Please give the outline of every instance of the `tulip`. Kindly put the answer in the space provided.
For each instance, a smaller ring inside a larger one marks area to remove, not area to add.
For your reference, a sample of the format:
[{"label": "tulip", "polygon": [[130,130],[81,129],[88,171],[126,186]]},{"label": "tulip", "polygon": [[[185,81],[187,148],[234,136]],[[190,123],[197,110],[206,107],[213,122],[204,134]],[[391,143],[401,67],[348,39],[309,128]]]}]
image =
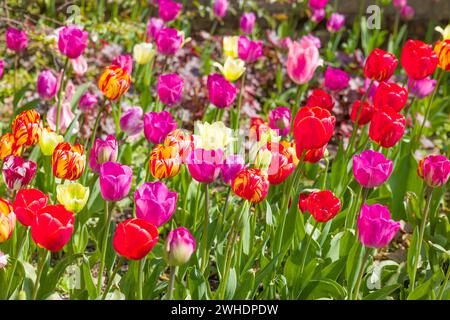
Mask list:
[{"label": "tulip", "polygon": [[28,185],[34,177],[36,173],[36,163],[32,161],[27,161],[23,160],[20,156],[8,155],[4,160],[2,169],[2,173],[4,181],[7,187],[11,190],[17,191],[24,186]]},{"label": "tulip", "polygon": [[133,57],[137,64],[142,65],[149,63],[154,56],[155,55],[155,51],[152,44],[150,43],[143,42],[143,43],[136,44],[133,49]]},{"label": "tulip", "polygon": [[155,40],[159,32],[164,26],[164,21],[161,19],[152,17],[152,18],[149,19],[147,25],[147,37],[148,41]]},{"label": "tulip", "polygon": [[240,19],[240,28],[243,33],[247,34],[251,34],[253,31],[256,20],[256,17],[254,13],[253,12],[249,12],[243,14]]},{"label": "tulip", "polygon": [[104,69],[99,79],[98,83],[98,87],[106,97],[108,99],[113,101],[119,98],[127,92],[131,84],[131,78],[127,71],[116,65],[110,65]]},{"label": "tulip", "polygon": [[[65,132],[69,127],[75,118],[75,114],[72,112],[71,105],[68,101],[64,101],[60,106],[60,116],[59,121],[58,128],[60,132]],[[58,111],[58,103],[54,104],[47,113],[47,121],[50,129],[56,132],[56,122]]]},{"label": "tulip", "polygon": [[404,6],[403,6],[400,11],[400,15],[402,19],[408,21],[413,19],[415,14],[415,12],[414,8],[408,5]]},{"label": "tulip", "polygon": [[393,3],[394,7],[399,8],[401,8],[407,5],[407,0],[393,0]]},{"label": "tulip", "polygon": [[313,107],[318,107],[326,109],[331,112],[333,108],[335,103],[332,97],[326,91],[319,89],[314,89],[312,93],[309,97],[307,101],[306,106]]},{"label": "tulip", "polygon": [[[253,117],[255,118],[251,118],[249,137],[251,141],[255,141],[260,142],[263,134],[267,133],[271,129],[268,123],[263,120],[264,119],[257,117]],[[260,145],[264,144],[265,143],[261,143]]]},{"label": "tulip", "polygon": [[62,142],[56,146],[53,152],[52,157],[52,164],[53,172],[54,176],[61,179],[72,180],[76,180],[80,178],[83,172],[85,167],[86,157],[84,153],[84,148],[82,145],[78,144],[71,146],[70,143]]},{"label": "tulip", "polygon": [[410,93],[414,95],[415,97],[419,99],[423,99],[428,96],[434,91],[437,84],[437,80],[432,79],[428,77],[421,80],[415,80],[409,79],[408,84],[409,89],[410,87]]},{"label": "tulip", "polygon": [[173,106],[181,101],[183,92],[184,84],[182,79],[177,74],[173,73],[171,74],[164,74],[159,77],[157,84],[157,91],[160,101],[169,106]]},{"label": "tulip", "polygon": [[215,0],[213,6],[213,12],[216,17],[220,18],[224,18],[225,14],[226,15],[228,7],[228,1],[226,0]]},{"label": "tulip", "polygon": [[370,150],[366,150],[360,154],[353,156],[353,173],[356,180],[360,185],[366,188],[374,188],[379,186],[386,182],[392,172],[393,168],[393,164],[391,160],[386,159],[384,155],[380,153]]},{"label": "tulip", "polygon": [[0,197],[0,244],[6,242],[11,237],[14,230],[15,226],[16,217],[10,202]]},{"label": "tulip", "polygon": [[179,227],[169,232],[165,242],[164,249],[164,258],[169,266],[179,266],[184,264],[188,262],[190,258],[196,249],[196,242],[194,238],[189,231],[189,230],[183,227]]},{"label": "tulip", "polygon": [[4,60],[0,59],[0,80],[1,80],[3,75],[4,69]]},{"label": "tulip", "polygon": [[319,9],[317,10],[313,10],[312,12],[311,19],[314,23],[318,24],[319,23],[324,19],[326,15],[326,11],[323,9]]},{"label": "tulip", "polygon": [[73,213],[67,210],[64,206],[59,204],[60,205],[49,205],[40,209],[36,214],[34,221],[31,228],[31,235],[34,242],[40,247],[48,250],[54,252],[61,250],[70,239],[74,229],[74,217]]},{"label": "tulip", "polygon": [[146,183],[137,188],[134,197],[136,209],[136,217],[144,220],[158,227],[162,226],[169,221],[176,209],[176,205],[178,196],[177,192],[170,192],[166,185],[160,181]]},{"label": "tulip", "polygon": [[400,112],[406,104],[408,97],[408,91],[404,88],[395,83],[381,82],[378,87],[374,96],[374,103],[375,109],[381,110],[387,107],[392,109],[397,112]]},{"label": "tulip", "polygon": [[344,15],[337,13],[332,13],[330,17],[327,22],[326,26],[328,31],[332,33],[336,33],[340,31],[345,24],[345,22],[346,20]]},{"label": "tulip", "polygon": [[79,103],[79,108],[84,111],[88,111],[92,109],[98,102],[98,96],[89,92],[85,92],[81,97]]},{"label": "tulip", "polygon": [[109,161],[114,162],[117,160],[118,154],[118,143],[115,137],[111,135],[108,135],[105,140],[98,138],[95,141],[89,156],[89,166],[94,173],[99,173],[101,164]]},{"label": "tulip", "polygon": [[326,7],[328,0],[309,0],[308,3],[309,8],[317,10],[322,9],[324,9]]},{"label": "tulip", "polygon": [[121,55],[117,56],[113,59],[112,64],[113,65],[119,66],[120,68],[124,70],[130,75],[132,74],[133,68],[133,59],[131,55],[127,54],[125,55]]},{"label": "tulip", "polygon": [[222,179],[226,184],[231,184],[231,182],[235,179],[237,175],[245,166],[245,161],[242,156],[238,155],[228,155],[224,161],[221,167],[221,171]]},{"label": "tulip", "polygon": [[182,159],[179,154],[178,146],[157,145],[152,151],[150,155],[149,162],[149,166],[152,176],[158,179],[170,178],[175,176],[179,173],[182,161]]},{"label": "tulip", "polygon": [[192,135],[181,129],[176,129],[168,134],[164,141],[164,146],[171,146],[179,150],[179,155],[182,161],[186,159],[194,148],[194,138]]},{"label": "tulip", "polygon": [[298,202],[298,206],[301,213],[305,213],[307,210],[307,205],[309,194],[310,193],[301,193],[299,196]]},{"label": "tulip", "polygon": [[346,88],[347,87],[350,80],[350,76],[344,71],[339,69],[328,67],[325,73],[325,80],[324,84],[327,89],[334,91],[340,91]]},{"label": "tulip", "polygon": [[434,48],[434,50],[439,60],[438,65],[438,67],[445,71],[450,71],[450,39],[445,39],[447,40],[439,41],[437,42]]},{"label": "tulip", "polygon": [[395,71],[398,64],[398,60],[396,58],[393,54],[377,48],[376,47],[369,55],[366,60],[364,68],[364,73],[366,77],[372,80],[382,81],[386,81],[390,79]]},{"label": "tulip", "polygon": [[83,76],[87,71],[88,67],[86,59],[85,59],[82,55],[75,59],[71,59],[71,63],[73,68],[73,70],[76,76]]},{"label": "tulip", "polygon": [[226,127],[224,123],[220,121],[209,124],[208,122],[203,123],[199,122],[195,122],[195,132],[194,139],[196,148],[201,148],[207,150],[215,150],[220,149],[225,150],[228,146],[233,140],[232,135],[232,131],[230,128]]},{"label": "tulip", "polygon": [[239,37],[237,36],[227,36],[223,38],[223,51],[225,56],[233,58],[237,58],[238,56],[238,45]]},{"label": "tulip", "polygon": [[229,82],[221,75],[216,73],[208,76],[207,84],[208,90],[208,97],[210,102],[218,108],[225,108],[233,104],[236,98],[237,90],[235,86]]},{"label": "tulip", "polygon": [[421,41],[417,40],[408,40],[405,44],[402,50],[401,59],[401,63],[408,77],[414,80],[420,80],[426,78],[434,73],[439,61],[437,56],[430,45],[428,45]]},{"label": "tulip", "polygon": [[324,147],[313,149],[300,149],[302,148],[296,146],[295,151],[296,149],[296,155],[301,156],[304,151],[304,155],[303,162],[314,163],[316,163],[322,159],[324,155],[327,145],[322,146]]},{"label": "tulip", "polygon": [[37,189],[29,188],[31,189],[20,189],[17,194],[13,203],[13,208],[19,222],[23,225],[27,227],[32,225],[34,221],[36,215],[39,210],[47,206],[48,200],[48,196],[43,193]]},{"label": "tulip", "polygon": [[441,34],[444,40],[450,39],[450,24],[449,24],[444,28],[443,28],[440,26],[435,27],[435,30]]},{"label": "tulip", "polygon": [[[356,100],[353,105],[352,107],[351,114],[351,118],[352,122],[355,122],[357,117],[358,117],[358,125],[364,125],[370,122],[371,121],[375,111],[374,106],[367,101],[364,101],[364,103],[362,109],[361,108],[361,102],[360,100]],[[358,115],[358,111],[359,113],[359,118]]]},{"label": "tulip", "polygon": [[8,28],[6,31],[6,42],[7,48],[14,51],[19,52],[23,50],[27,47],[28,41],[28,40],[27,36],[25,32],[15,28]]},{"label": "tulip", "polygon": [[227,80],[233,82],[240,78],[245,71],[246,70],[245,66],[245,62],[239,59],[235,59],[229,56],[228,56],[225,61],[224,65],[223,66],[217,63],[213,64],[218,67],[221,72],[226,79]]},{"label": "tulip", "polygon": [[405,119],[402,115],[397,113],[392,110],[388,109],[389,110],[379,111],[375,112],[371,121],[369,131],[369,135],[371,140],[385,148],[389,148],[395,145],[402,137],[404,133],[405,129]]},{"label": "tulip", "polygon": [[215,150],[207,150],[200,148],[195,148],[191,153],[187,159],[187,165],[189,172],[194,180],[204,183],[208,184],[216,180],[221,171],[221,167],[223,162],[223,152],[221,149]]},{"label": "tulip", "polygon": [[42,125],[40,119],[40,115],[35,109],[31,109],[22,112],[18,115],[16,117],[12,124],[11,128],[14,135],[16,145],[22,146],[23,145],[29,146],[37,144],[42,130]]},{"label": "tulip", "polygon": [[57,186],[56,190],[58,202],[64,206],[68,210],[75,213],[79,213],[85,206],[88,200],[89,196],[89,187],[85,187],[78,183],[66,183]]},{"label": "tulip", "polygon": [[184,37],[183,33],[179,32],[177,29],[171,28],[162,28],[158,33],[156,38],[156,42],[159,52],[165,55],[173,55],[179,50],[182,45]]},{"label": "tulip", "polygon": [[240,171],[236,177],[232,182],[232,189],[235,194],[253,203],[260,203],[266,196],[268,192],[269,187],[269,183],[267,175],[262,172],[261,170],[252,168],[250,169],[245,168]]},{"label": "tulip", "polygon": [[[316,107],[302,107],[299,111],[294,120],[293,131],[296,144],[300,149],[317,149],[322,147],[328,143],[332,136],[336,120],[336,118],[330,114],[328,110]],[[298,155],[299,159],[300,155]]]},{"label": "tulip", "polygon": [[400,227],[400,223],[390,219],[390,214],[389,209],[385,206],[378,204],[368,205],[363,203],[357,222],[359,239],[364,246],[372,248],[382,248],[386,246],[390,243]]},{"label": "tulip", "polygon": [[287,62],[287,72],[292,81],[299,85],[302,84],[308,83],[312,78],[316,69],[321,63],[319,56],[319,51],[316,46],[312,41],[302,41],[301,43],[293,42],[289,47],[288,57]]},{"label": "tulip", "polygon": [[421,178],[426,182],[429,187],[433,188],[440,187],[446,184],[449,178],[450,174],[450,162],[445,156],[441,155],[429,155],[420,161],[418,167],[417,172],[420,178]]},{"label": "tulip", "polygon": [[329,190],[323,191],[310,193],[308,197],[306,206],[308,211],[314,219],[318,222],[326,222],[330,220],[335,217],[340,210],[341,206],[340,200]]},{"label": "tulip", "polygon": [[59,82],[57,78],[51,71],[47,70],[45,70],[39,74],[37,81],[37,91],[39,95],[42,99],[47,99],[49,100],[53,98],[56,94],[58,90],[59,84]]},{"label": "tulip", "polygon": [[271,184],[276,185],[280,184],[285,181],[294,170],[295,166],[294,162],[293,155],[286,150],[282,144],[276,143],[271,142],[266,144],[266,148],[271,151],[272,155],[270,165],[268,168],[268,180]]},{"label": "tulip", "polygon": [[178,125],[173,119],[171,114],[167,111],[160,112],[149,112],[144,114],[144,132],[146,139],[150,142],[154,144],[158,144],[163,142],[166,137],[168,133],[176,129]]},{"label": "tulip", "polygon": [[100,183],[100,189],[102,197],[104,200],[112,202],[121,200],[127,196],[130,191],[133,173],[130,167],[113,162],[109,161],[104,163],[100,167],[100,175],[99,179]]},{"label": "tulip", "polygon": [[263,42],[261,41],[253,41],[249,40],[246,36],[240,36],[238,40],[238,56],[239,58],[247,63],[252,63],[258,60],[263,54]]},{"label": "tulip", "polygon": [[132,218],[118,224],[113,239],[113,245],[114,249],[119,255],[131,260],[141,260],[148,254],[158,241],[158,231],[156,227],[150,223],[144,220],[136,218]]},{"label": "tulip", "polygon": [[144,127],[143,115],[143,111],[141,107],[137,106],[128,109],[122,114],[119,122],[121,131],[125,132],[128,136],[133,136],[141,133]]},{"label": "tulip", "polygon": [[282,106],[280,106],[270,111],[269,116],[269,124],[270,128],[276,130],[278,129],[281,136],[286,136],[289,134],[290,130],[291,118],[291,114],[290,109]]},{"label": "tulip", "polygon": [[13,134],[11,133],[6,133],[0,137],[0,160],[2,160],[7,156],[11,155],[12,154],[17,156],[21,154],[22,148],[22,147],[17,145]]},{"label": "tulip", "polygon": [[159,4],[158,15],[163,21],[168,22],[173,20],[177,18],[183,7],[183,5],[174,1],[170,0],[159,0]]},{"label": "tulip", "polygon": [[61,53],[71,59],[75,59],[82,55],[87,46],[88,34],[86,31],[83,31],[76,26],[72,25],[63,27],[59,33],[58,42],[58,47]]},{"label": "tulip", "polygon": [[0,270],[5,268],[8,264],[8,262],[9,256],[0,251]]}]

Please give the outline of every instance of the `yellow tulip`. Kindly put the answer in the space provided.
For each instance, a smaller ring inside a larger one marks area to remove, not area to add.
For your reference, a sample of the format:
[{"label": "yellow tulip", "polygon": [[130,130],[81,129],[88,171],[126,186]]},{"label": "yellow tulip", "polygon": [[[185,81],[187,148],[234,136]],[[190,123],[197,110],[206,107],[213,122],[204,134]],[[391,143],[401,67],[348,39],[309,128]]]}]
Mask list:
[{"label": "yellow tulip", "polygon": [[196,148],[201,148],[207,150],[215,150],[220,149],[225,150],[228,145],[233,141],[232,135],[232,131],[230,128],[226,127],[224,123],[220,121],[209,124],[208,122],[203,123],[199,122],[196,122],[195,127],[194,141]]},{"label": "yellow tulip", "polygon": [[237,36],[228,36],[223,38],[223,49],[224,55],[229,57],[236,58],[238,57],[238,41],[239,37]]},{"label": "yellow tulip", "polygon": [[40,148],[42,153],[46,156],[50,156],[53,152],[56,147],[59,143],[64,141],[64,139],[62,135],[58,135],[57,133],[43,129],[39,141]]},{"label": "yellow tulip", "polygon": [[443,40],[450,39],[450,24],[446,26],[444,30],[443,28],[439,26],[435,28],[435,30],[442,34],[443,38]]},{"label": "yellow tulip", "polygon": [[231,58],[232,57],[227,57],[223,66],[217,63],[214,63],[215,66],[218,67],[221,72],[225,78],[229,81],[235,81],[240,78],[245,71],[246,70],[245,66],[245,62],[243,60]]},{"label": "yellow tulip", "polygon": [[65,184],[57,186],[57,198],[60,204],[64,205],[67,210],[77,213],[83,209],[86,204],[89,197],[89,188],[82,185],[78,183],[65,183]]},{"label": "yellow tulip", "polygon": [[137,64],[144,65],[142,64],[147,64],[152,59],[155,54],[155,51],[152,44],[150,43],[139,43],[141,44],[136,44],[133,49],[133,57]]}]

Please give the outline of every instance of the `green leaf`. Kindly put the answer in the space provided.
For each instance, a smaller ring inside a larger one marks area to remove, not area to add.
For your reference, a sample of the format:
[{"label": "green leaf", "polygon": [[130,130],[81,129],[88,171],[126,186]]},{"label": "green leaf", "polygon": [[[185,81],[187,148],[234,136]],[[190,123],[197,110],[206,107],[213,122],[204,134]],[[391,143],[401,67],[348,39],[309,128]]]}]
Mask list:
[{"label": "green leaf", "polygon": [[390,285],[383,287],[383,288],[369,294],[364,297],[363,296],[363,300],[382,300],[386,298],[395,291],[401,287],[399,284],[393,284],[395,285]]},{"label": "green leaf", "polygon": [[409,294],[407,300],[418,300],[430,298],[432,297],[432,293],[434,289],[438,289],[439,288],[441,283],[444,278],[444,274],[440,268],[439,271],[433,274],[433,275],[429,280],[422,284],[416,287],[414,291]]},{"label": "green leaf", "polygon": [[[29,87],[29,84],[26,84],[26,85],[19,89],[15,94],[13,100],[13,104],[14,108],[16,108],[21,100],[24,96]],[[16,116],[19,113],[15,113]]]},{"label": "green leaf", "polygon": [[[407,254],[407,272],[410,280],[411,279],[412,279],[413,270],[415,263],[415,255],[416,253],[419,249],[419,243],[418,239],[419,235],[419,227],[415,227],[411,240],[410,245],[410,247]],[[419,260],[420,258],[420,253],[419,255]]]}]

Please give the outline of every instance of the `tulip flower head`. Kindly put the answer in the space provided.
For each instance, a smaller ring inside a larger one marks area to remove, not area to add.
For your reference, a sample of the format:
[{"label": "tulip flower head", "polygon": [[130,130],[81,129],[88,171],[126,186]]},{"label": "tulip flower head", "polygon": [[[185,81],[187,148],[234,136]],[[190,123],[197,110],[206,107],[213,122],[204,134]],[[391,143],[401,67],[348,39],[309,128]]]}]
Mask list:
[{"label": "tulip flower head", "polygon": [[83,94],[80,99],[79,104],[80,109],[84,111],[88,111],[92,109],[98,102],[98,96],[89,92],[87,92]]},{"label": "tulip flower head", "polygon": [[58,42],[58,47],[61,53],[67,57],[71,59],[75,59],[82,55],[87,46],[88,34],[87,32],[80,29],[74,25],[66,26],[61,29],[59,33]]},{"label": "tulip flower head", "polygon": [[345,22],[346,20],[344,15],[337,13],[332,13],[330,17],[327,22],[326,27],[327,25],[327,30],[332,33],[336,33],[340,31],[345,24]]},{"label": "tulip flower head", "polygon": [[208,96],[209,100],[212,104],[218,108],[225,108],[233,104],[236,98],[237,92],[236,87],[221,75],[216,73],[208,76],[207,84],[208,90]]},{"label": "tulip flower head", "polygon": [[160,101],[169,106],[173,106],[181,101],[183,92],[184,85],[183,81],[180,76],[174,73],[170,74],[164,74],[159,77],[157,84],[157,91]]},{"label": "tulip flower head", "polygon": [[432,75],[435,71],[439,61],[437,56],[432,47],[421,41],[417,40],[408,40],[405,44],[402,50],[401,59],[401,64],[409,78],[416,80],[420,80]]},{"label": "tulip flower head", "polygon": [[0,80],[1,80],[3,75],[4,69],[4,60],[0,59]]},{"label": "tulip flower head", "polygon": [[133,49],[133,57],[137,64],[142,65],[149,63],[154,56],[155,55],[155,51],[152,44],[150,43],[143,42],[143,43],[136,44]]},{"label": "tulip flower head", "polygon": [[15,28],[8,28],[6,31],[6,44],[8,49],[18,52],[22,51],[26,48],[28,43],[28,39],[26,34],[25,32]]},{"label": "tulip flower head", "polygon": [[85,167],[86,157],[84,153],[84,148],[81,144],[76,144],[72,146],[68,143],[64,142],[60,142],[56,147],[53,152],[52,157],[52,164],[53,172],[54,176],[61,179],[70,180],[76,180],[80,178],[83,172]]},{"label": "tulip flower head", "polygon": [[130,167],[113,162],[109,161],[104,163],[100,167],[100,178],[99,176],[101,194],[104,200],[112,202],[121,200],[127,196],[130,190],[131,186],[133,173]]},{"label": "tulip flower head", "polygon": [[222,67],[222,65],[218,63],[214,63],[214,67],[215,65],[221,72],[225,78],[227,80],[233,82],[239,79],[245,71],[246,70],[245,66],[245,62],[242,60],[228,56],[227,57]]},{"label": "tulip flower head", "polygon": [[443,40],[445,40],[450,39],[450,24],[449,24],[444,28],[440,27],[442,26],[438,26],[434,29],[438,32],[442,34]]},{"label": "tulip flower head", "polygon": [[362,187],[368,188],[372,188],[377,187],[381,185],[386,182],[392,172],[393,168],[393,164],[391,160],[386,159],[384,155],[380,153],[370,150],[366,150],[360,154],[353,156],[353,173],[355,178]]},{"label": "tulip flower head", "polygon": [[437,56],[439,61],[438,63],[438,67],[445,71],[450,71],[450,39],[445,39],[447,40],[439,41],[437,42],[434,48],[434,50]]},{"label": "tulip flower head", "polygon": [[164,22],[162,19],[153,17],[149,19],[147,25],[147,40],[150,41],[156,39],[157,35],[159,32],[164,26]]},{"label": "tulip flower head", "polygon": [[255,25],[256,19],[256,17],[254,13],[252,12],[247,12],[243,14],[240,19],[240,28],[243,33],[247,34],[251,34],[253,31]]},{"label": "tulip flower head", "polygon": [[280,106],[270,111],[269,116],[269,127],[275,130],[279,130],[280,135],[282,136],[286,136],[289,134],[291,126],[291,114],[290,109],[282,106]]},{"label": "tulip flower head", "polygon": [[14,212],[10,202],[0,197],[0,244],[6,242],[11,237],[15,227],[16,216]]},{"label": "tulip flower head", "polygon": [[268,192],[269,187],[269,183],[267,175],[259,169],[251,168],[245,168],[240,171],[236,177],[232,182],[232,189],[235,194],[253,203],[260,203],[266,196]]},{"label": "tulip flower head", "polygon": [[392,240],[400,227],[400,223],[390,219],[390,213],[387,207],[379,204],[375,204],[371,205],[363,204],[357,220],[359,239],[364,246],[372,248],[382,248],[388,245]]},{"label": "tulip flower head", "polygon": [[328,0],[309,0],[308,3],[309,8],[317,10],[322,9],[324,9],[326,7]]},{"label": "tulip flower head", "polygon": [[210,124],[207,122],[202,123],[198,121],[195,124],[195,129],[194,140],[196,148],[201,148],[207,150],[226,150],[229,145],[233,142],[232,134],[232,130],[226,126],[222,121],[215,122]]},{"label": "tulip flower head", "polygon": [[366,77],[372,80],[381,81],[386,81],[390,79],[395,71],[398,64],[398,60],[396,58],[393,54],[377,48],[376,47],[369,55],[366,60],[364,68],[364,73]]},{"label": "tulip flower head", "polygon": [[192,255],[196,249],[196,242],[189,230],[183,227],[179,227],[169,232],[165,242],[164,249],[164,258],[169,266],[179,266],[187,263]]},{"label": "tulip flower head", "polygon": [[306,203],[307,210],[313,217],[317,222],[326,222],[330,220],[335,217],[340,210],[341,206],[340,200],[329,190],[323,191],[310,193],[307,199],[307,205]]},{"label": "tulip flower head", "polygon": [[409,89],[410,87],[410,93],[414,95],[417,99],[423,99],[430,95],[434,91],[437,84],[437,80],[433,79],[430,78],[432,77],[428,77],[421,80],[415,80],[409,79],[408,84]]},{"label": "tulip flower head", "polygon": [[96,138],[89,156],[89,166],[94,173],[99,173],[101,164],[110,161],[114,162],[117,160],[118,152],[118,143],[115,137],[111,135],[108,135],[105,140],[100,138]]},{"label": "tulip flower head", "polygon": [[37,167],[35,162],[31,161],[26,161],[19,156],[9,155],[4,160],[2,169],[2,173],[4,181],[7,187],[11,190],[18,190],[24,186],[28,185],[35,176]]},{"label": "tulip flower head", "polygon": [[119,98],[127,92],[131,84],[131,78],[129,74],[125,70],[120,67],[116,65],[110,65],[104,69],[99,79],[98,84],[98,88],[100,89],[107,99],[114,101]]},{"label": "tulip flower head", "polygon": [[13,208],[19,222],[23,225],[27,227],[32,225],[34,221],[36,215],[39,210],[47,206],[48,202],[48,196],[41,192],[40,190],[32,188],[27,189],[20,189],[17,194],[13,203]]},{"label": "tulip flower head", "polygon": [[18,115],[16,117],[12,123],[11,129],[14,136],[16,145],[23,146],[21,145],[29,146],[37,144],[42,130],[42,125],[39,113],[35,109],[31,109],[22,112]]},{"label": "tulip flower head", "polygon": [[238,56],[239,58],[247,63],[253,63],[259,59],[263,54],[263,42],[261,41],[253,41],[249,40],[246,36],[240,36],[238,40]]},{"label": "tulip flower head", "polygon": [[408,98],[408,91],[403,87],[395,83],[381,82],[378,87],[374,96],[374,105],[375,109],[380,110],[387,108],[392,108],[394,111],[399,112],[402,110],[406,103]]},{"label": "tulip flower head", "polygon": [[295,168],[294,160],[292,154],[288,152],[282,144],[278,143],[270,142],[264,147],[259,151],[266,149],[271,152],[271,158],[270,163],[268,169],[268,179],[271,184],[276,185],[280,184],[286,180]]},{"label": "tulip flower head", "polygon": [[144,114],[144,132],[146,139],[150,142],[154,144],[161,144],[169,133],[177,128],[178,124],[173,119],[171,114],[167,111],[160,112],[149,112]]},{"label": "tulip flower head", "polygon": [[38,77],[37,82],[36,88],[39,95],[42,99],[50,100],[54,97],[55,97],[58,90],[59,84],[59,79],[49,70],[44,70],[44,71],[40,73]]},{"label": "tulip flower head", "polygon": [[319,55],[319,51],[313,41],[303,41],[301,42],[293,42],[289,47],[288,57],[287,62],[287,72],[292,81],[299,85],[304,84],[310,81],[314,75],[316,68],[322,63]]},{"label": "tulip flower head", "polygon": [[[61,132],[65,132],[75,118],[75,114],[73,113],[71,108],[71,104],[66,100],[59,106],[61,107],[60,112],[60,116],[59,129]],[[56,127],[57,109],[57,103],[55,103],[49,110],[47,113],[47,121],[48,125],[51,130],[56,131]]]},{"label": "tulip flower head", "polygon": [[383,111],[376,111],[373,116],[371,122],[369,130],[369,135],[371,140],[385,148],[389,148],[395,145],[403,136],[405,130],[405,126],[406,122],[404,116],[390,109],[387,109]]},{"label": "tulip flower head", "polygon": [[233,58],[238,58],[238,47],[239,37],[237,36],[227,36],[223,38],[223,51],[225,56]]},{"label": "tulip flower head", "polygon": [[200,148],[196,148],[190,154],[186,161],[189,172],[191,174],[192,178],[199,182],[208,184],[216,180],[220,173],[223,162],[223,152],[221,149],[213,150],[208,150]]},{"label": "tulip flower head", "polygon": [[0,270],[5,268],[8,264],[9,255],[5,254],[4,253],[0,251]]},{"label": "tulip flower head", "polygon": [[326,12],[325,9],[319,9],[315,10],[312,10],[311,21],[312,21],[317,24],[321,22],[325,17],[326,16]]},{"label": "tulip flower head", "polygon": [[174,1],[170,0],[159,0],[158,5],[159,5],[158,10],[158,15],[163,21],[168,22],[176,19],[183,7],[183,5]]},{"label": "tulip flower head", "polygon": [[176,209],[176,205],[178,196],[177,192],[171,192],[164,183],[160,181],[152,182],[145,183],[136,189],[134,196],[136,211],[136,217],[144,220],[158,227],[162,226],[169,221]]},{"label": "tulip flower head", "polygon": [[141,133],[144,127],[143,112],[142,108],[138,106],[133,106],[135,107],[131,107],[123,113],[122,113],[119,124],[120,125],[120,129],[128,135],[133,136]]},{"label": "tulip flower head", "polygon": [[350,80],[350,77],[345,71],[335,68],[328,67],[325,73],[325,80],[324,84],[327,89],[334,91],[341,91],[347,87]]},{"label": "tulip flower head", "polygon": [[309,96],[307,101],[306,106],[313,107],[318,107],[326,109],[331,112],[333,108],[335,103],[333,99],[330,94],[329,94],[325,91],[321,89],[314,89],[310,96]]},{"label": "tulip flower head", "polygon": [[214,16],[218,17],[219,18],[224,18],[227,12],[228,6],[228,1],[226,0],[215,0],[213,6],[213,10]]},{"label": "tulip flower head", "polygon": [[450,161],[445,156],[441,155],[429,155],[420,161],[418,167],[417,172],[420,178],[422,178],[427,184],[429,186],[433,188],[440,187],[447,183],[450,175]]},{"label": "tulip flower head", "polygon": [[56,189],[58,202],[64,206],[68,210],[75,213],[79,213],[85,206],[88,200],[89,196],[89,187],[85,187],[78,183],[65,183],[61,185],[58,185]]},{"label": "tulip flower head", "polygon": [[245,162],[244,158],[240,155],[228,155],[224,161],[221,167],[221,173],[223,181],[227,184],[231,184],[231,182],[235,179],[237,175],[245,166]]},{"label": "tulip flower head", "polygon": [[165,55],[173,55],[180,49],[182,45],[184,40],[184,36],[182,32],[180,32],[176,29],[172,28],[162,28],[158,33],[156,38],[156,42],[157,46],[159,52]]},{"label": "tulip flower head", "polygon": [[115,65],[126,71],[129,75],[131,75],[133,70],[133,58],[131,55],[127,54],[123,55],[121,55],[114,57],[114,59],[112,61],[112,65]]},{"label": "tulip flower head", "polygon": [[[370,122],[372,119],[375,109],[373,105],[367,101],[364,101],[364,104],[361,108],[361,102],[360,100],[356,100],[353,105],[352,107],[351,114],[351,120],[356,123],[356,119],[358,116],[358,125],[362,126]],[[359,117],[358,115],[359,112]]]},{"label": "tulip flower head", "polygon": [[302,193],[299,195],[298,202],[298,206],[301,213],[303,213],[307,212],[307,205],[309,194],[310,193]]},{"label": "tulip flower head", "polygon": [[190,134],[184,130],[180,129],[176,129],[168,134],[164,141],[164,146],[171,146],[177,148],[179,151],[179,155],[182,161],[185,161],[186,159],[194,148],[194,137]]},{"label": "tulip flower head", "polygon": [[160,145],[155,146],[151,152],[149,162],[149,166],[152,176],[158,179],[170,178],[175,176],[179,173],[182,161],[179,153],[180,151],[177,145]]}]

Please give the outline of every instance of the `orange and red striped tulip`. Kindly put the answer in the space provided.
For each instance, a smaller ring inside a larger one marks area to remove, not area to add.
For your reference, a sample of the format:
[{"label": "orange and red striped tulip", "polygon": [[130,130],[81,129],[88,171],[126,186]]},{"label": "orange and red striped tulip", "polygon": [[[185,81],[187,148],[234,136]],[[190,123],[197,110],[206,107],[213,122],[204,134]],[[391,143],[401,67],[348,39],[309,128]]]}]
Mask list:
[{"label": "orange and red striped tulip", "polygon": [[266,196],[268,192],[269,186],[268,176],[259,169],[252,168],[250,169],[246,168],[241,170],[233,181],[232,184],[232,189],[235,194],[249,201],[254,203],[258,203],[262,201]]},{"label": "orange and red striped tulip", "polygon": [[31,110],[27,110],[17,115],[15,119],[12,124],[12,132],[14,136],[16,145],[20,146],[24,145],[29,146],[38,144],[42,129],[42,126],[40,118],[40,114],[36,110],[32,109]]},{"label": "orange and red striped tulip", "polygon": [[2,243],[8,240],[11,236],[14,230],[15,225],[16,217],[11,204],[9,201],[5,200],[2,198],[0,198],[0,243]]},{"label": "orange and red striped tulip", "polygon": [[98,84],[99,88],[106,97],[110,100],[116,100],[128,91],[131,83],[131,78],[129,74],[123,69],[119,66],[115,65],[110,65],[104,69],[99,79]]},{"label": "orange and red striped tulip", "polygon": [[179,155],[179,151],[178,147],[174,146],[157,145],[152,151],[150,157],[149,162],[149,166],[151,173],[155,178],[160,179],[173,177],[179,173],[182,160]]},{"label": "orange and red striped tulip", "polygon": [[434,50],[438,57],[438,67],[445,71],[450,71],[450,39],[447,39],[442,41],[438,41],[435,46]]},{"label": "orange and red striped tulip", "polygon": [[52,155],[52,165],[54,176],[61,179],[72,180],[76,180],[80,178],[83,172],[85,167],[86,157],[84,153],[84,149],[82,145],[78,144],[71,146],[70,143],[64,142],[60,142],[56,147]]},{"label": "orange and red striped tulip", "polygon": [[17,145],[13,134],[11,133],[5,133],[4,135],[0,137],[0,160],[2,160],[9,155],[13,155],[17,156],[21,155],[22,147]]},{"label": "orange and red striped tulip", "polygon": [[179,150],[179,154],[183,161],[186,159],[194,148],[194,139],[192,135],[181,129],[175,129],[174,131],[170,132],[167,136],[164,141],[164,145],[177,147]]}]

